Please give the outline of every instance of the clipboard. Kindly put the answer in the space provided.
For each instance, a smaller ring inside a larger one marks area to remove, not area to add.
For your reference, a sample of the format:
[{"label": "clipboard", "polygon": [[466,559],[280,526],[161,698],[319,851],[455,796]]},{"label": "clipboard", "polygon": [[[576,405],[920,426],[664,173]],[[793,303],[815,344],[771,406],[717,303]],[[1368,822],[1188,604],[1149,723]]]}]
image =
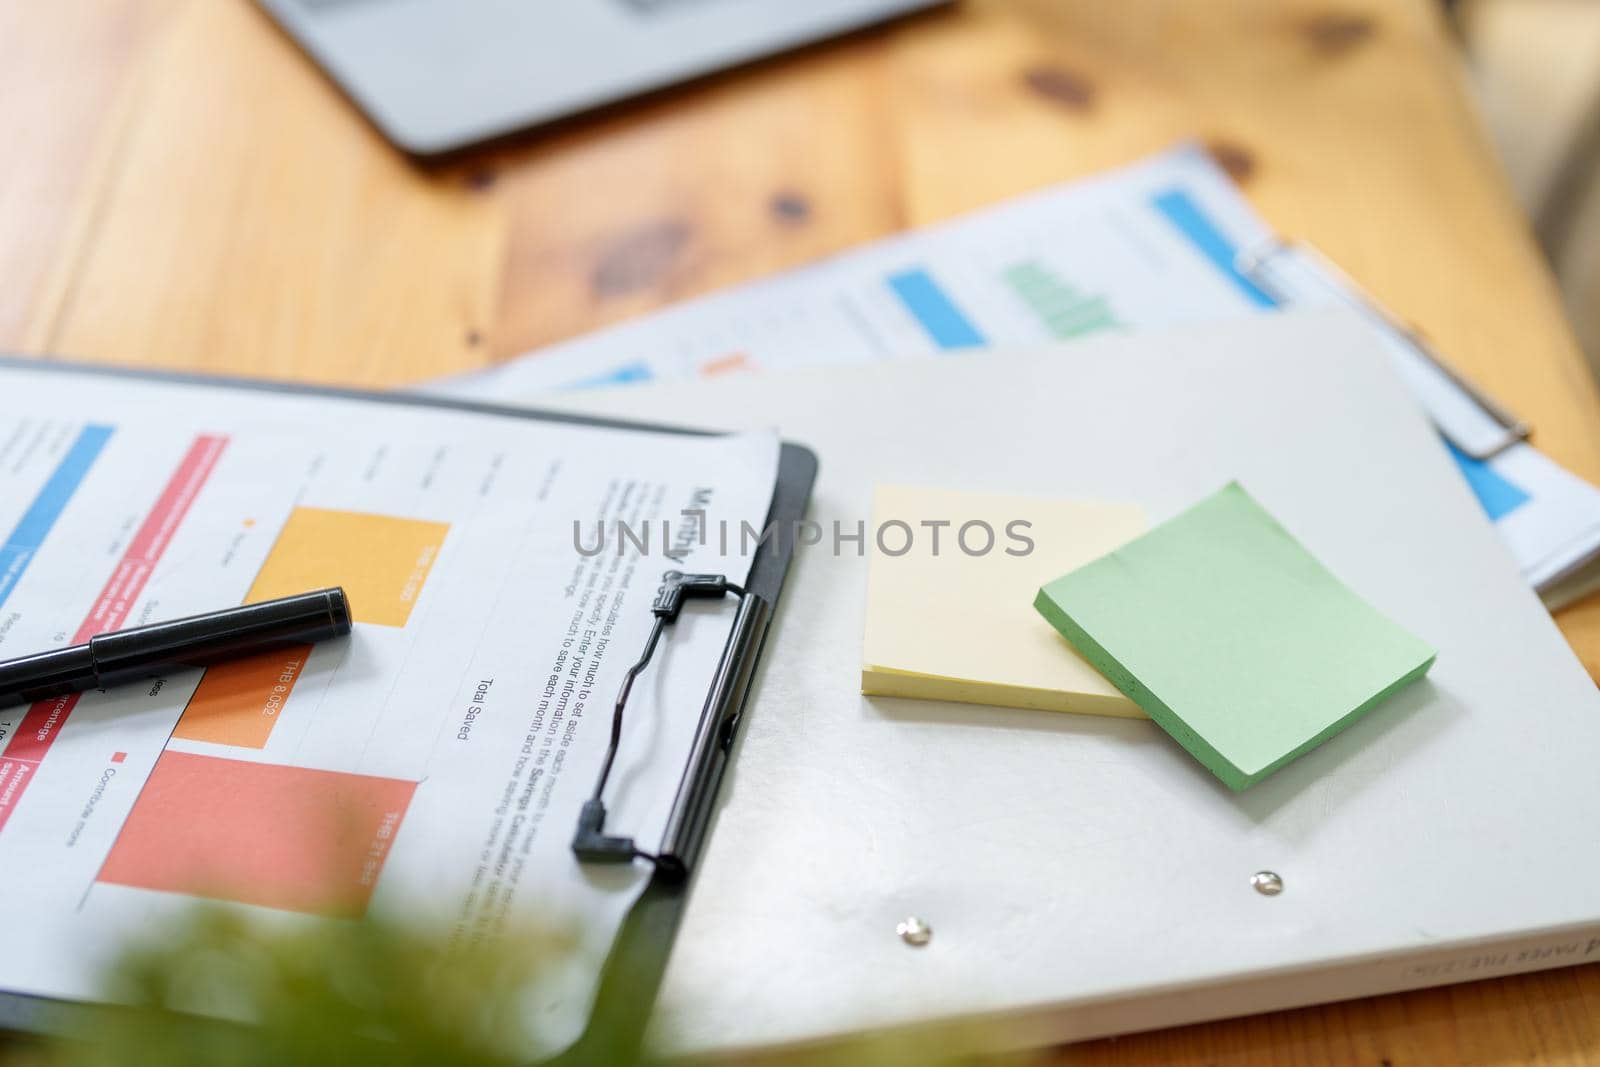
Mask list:
[{"label": "clipboard", "polygon": [[1239,251],[1234,268],[1256,285],[1277,296],[1280,302],[1293,302],[1284,293],[1293,291],[1293,282],[1312,287],[1332,298],[1334,302],[1371,318],[1394,337],[1404,376],[1437,427],[1466,457],[1483,462],[1530,438],[1533,428],[1444,358],[1418,328],[1403,321],[1315,246],[1306,241],[1274,237],[1259,245]]},{"label": "clipboard", "polygon": [[[695,867],[714,822],[716,804],[729,763],[735,758],[740,726],[795,547],[794,530],[806,511],[818,470],[817,456],[803,445],[782,442],[774,494],[765,522],[779,533],[759,543],[736,610],[729,613],[730,634],[706,693],[693,695],[703,701],[695,743],[682,774],[658,855],[670,861],[661,862],[620,930],[603,969],[593,1011],[578,1042],[548,1063],[559,1064],[589,1053],[598,1044],[611,1049],[642,1043],[650,1012],[692,884]],[[640,421],[588,417],[564,412],[508,407],[458,399],[179,372],[168,372],[0,355],[0,368],[154,381],[398,405],[599,428],[714,437],[718,433]],[[106,1006],[0,991],[0,1030],[65,1035]]]}]

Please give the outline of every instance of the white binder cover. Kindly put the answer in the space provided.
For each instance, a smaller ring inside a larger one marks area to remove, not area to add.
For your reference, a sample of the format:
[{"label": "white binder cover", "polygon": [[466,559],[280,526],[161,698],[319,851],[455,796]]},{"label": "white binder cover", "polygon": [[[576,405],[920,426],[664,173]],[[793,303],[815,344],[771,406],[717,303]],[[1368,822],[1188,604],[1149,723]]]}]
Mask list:
[{"label": "white binder cover", "polygon": [[[823,543],[800,548],[724,802],[669,968],[659,1024],[685,1050],[766,1046],[951,1018],[999,1020],[987,1039],[1013,1045],[1062,1041],[1600,959],[1599,697],[1362,319],[1319,312],[1131,338],[1106,337],[1029,354],[881,364],[572,397],[566,402],[591,412],[727,427],[777,426],[821,455],[813,512]],[[1357,592],[1440,650],[1433,673],[1327,744],[1243,794],[1232,794],[1150,722],[867,697],[858,692],[866,565],[850,542],[834,554],[833,523],[853,534],[877,483],[920,484],[1143,503],[1156,522],[1236,477]],[[932,926],[932,941],[916,949],[897,936],[896,924],[913,915]],[[1251,876],[1266,869],[1282,876],[1281,895],[1259,894]]]}]

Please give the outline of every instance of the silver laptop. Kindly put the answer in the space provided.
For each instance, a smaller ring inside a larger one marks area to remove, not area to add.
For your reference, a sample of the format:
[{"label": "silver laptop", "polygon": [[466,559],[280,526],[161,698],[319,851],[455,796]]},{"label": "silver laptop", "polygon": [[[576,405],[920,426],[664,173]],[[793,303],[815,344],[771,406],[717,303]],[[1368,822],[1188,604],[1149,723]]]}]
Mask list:
[{"label": "silver laptop", "polygon": [[317,60],[394,143],[417,156],[438,155],[912,11],[935,6],[946,0],[258,0]]}]

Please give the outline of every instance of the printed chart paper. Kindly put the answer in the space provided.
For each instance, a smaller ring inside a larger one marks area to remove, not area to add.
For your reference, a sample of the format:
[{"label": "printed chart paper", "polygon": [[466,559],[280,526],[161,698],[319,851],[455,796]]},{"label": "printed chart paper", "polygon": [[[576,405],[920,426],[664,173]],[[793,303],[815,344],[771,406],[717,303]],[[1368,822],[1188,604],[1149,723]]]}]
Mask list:
[{"label": "printed chart paper", "polygon": [[[750,561],[708,539],[673,537],[662,527],[693,507],[709,522],[762,524],[774,491],[778,444],[771,434],[707,437],[626,432],[405,405],[0,367],[0,658],[58,647],[116,629],[338,584],[347,587],[355,621],[353,637],[0,712],[0,856],[8,906],[0,912],[0,990],[93,999],[100,969],[127,937],[204,900],[292,922],[347,921],[380,909],[435,922],[460,941],[542,923],[576,923],[580,947],[570,971],[544,992],[547,1042],[569,1042],[586,1017],[599,966],[625,913],[650,876],[646,865],[585,871],[567,847],[609,736],[611,699],[652,625],[649,606],[665,570],[718,571],[742,582]],[[707,601],[684,613],[650,683],[636,689],[610,800],[613,824],[645,841],[658,840],[733,610]],[[645,548],[614,534],[618,520],[646,533]]]},{"label": "printed chart paper", "polygon": [[1503,432],[1403,336],[1363,303],[1341,276],[1279,238],[1199,146],[1184,146],[1119,169],[1014,199],[970,215],[870,244],[827,260],[552,346],[483,372],[430,384],[429,391],[506,402],[529,400],[549,390],[607,387],[840,363],[943,357],[962,358],[987,348],[1036,346],[1040,342],[1229,319],[1293,308],[1358,307],[1381,329],[1387,350],[1419,403],[1458,445],[1457,462],[1528,580],[1553,608],[1580,597],[1600,580],[1590,565],[1600,547],[1600,493],[1524,442],[1482,462],[1468,457]]}]

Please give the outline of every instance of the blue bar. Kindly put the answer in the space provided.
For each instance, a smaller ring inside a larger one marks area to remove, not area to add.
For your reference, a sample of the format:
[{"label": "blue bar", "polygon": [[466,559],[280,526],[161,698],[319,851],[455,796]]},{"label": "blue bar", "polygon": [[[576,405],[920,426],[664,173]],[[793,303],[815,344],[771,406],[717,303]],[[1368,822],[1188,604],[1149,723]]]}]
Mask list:
[{"label": "blue bar", "polygon": [[986,344],[985,338],[924,269],[912,269],[889,277],[888,283],[900,300],[941,349],[949,350],[982,347]]},{"label": "blue bar", "polygon": [[622,366],[600,375],[570,383],[562,387],[566,389],[582,389],[643,382],[651,380],[653,376],[648,364],[640,362]]},{"label": "blue bar", "polygon": [[1449,441],[1445,440],[1447,447],[1485,511],[1492,520],[1498,520],[1532,499],[1527,492],[1502,476],[1488,462],[1470,457]]},{"label": "blue bar", "polygon": [[91,425],[84,428],[9,537],[0,547],[0,605],[3,605],[113,433],[113,427]]},{"label": "blue bar", "polygon": [[1274,308],[1278,306],[1276,298],[1258,286],[1237,268],[1237,248],[1213,223],[1200,206],[1182,189],[1173,189],[1154,197],[1152,204],[1175,226],[1224,274],[1231,280],[1250,301],[1259,307]]}]

